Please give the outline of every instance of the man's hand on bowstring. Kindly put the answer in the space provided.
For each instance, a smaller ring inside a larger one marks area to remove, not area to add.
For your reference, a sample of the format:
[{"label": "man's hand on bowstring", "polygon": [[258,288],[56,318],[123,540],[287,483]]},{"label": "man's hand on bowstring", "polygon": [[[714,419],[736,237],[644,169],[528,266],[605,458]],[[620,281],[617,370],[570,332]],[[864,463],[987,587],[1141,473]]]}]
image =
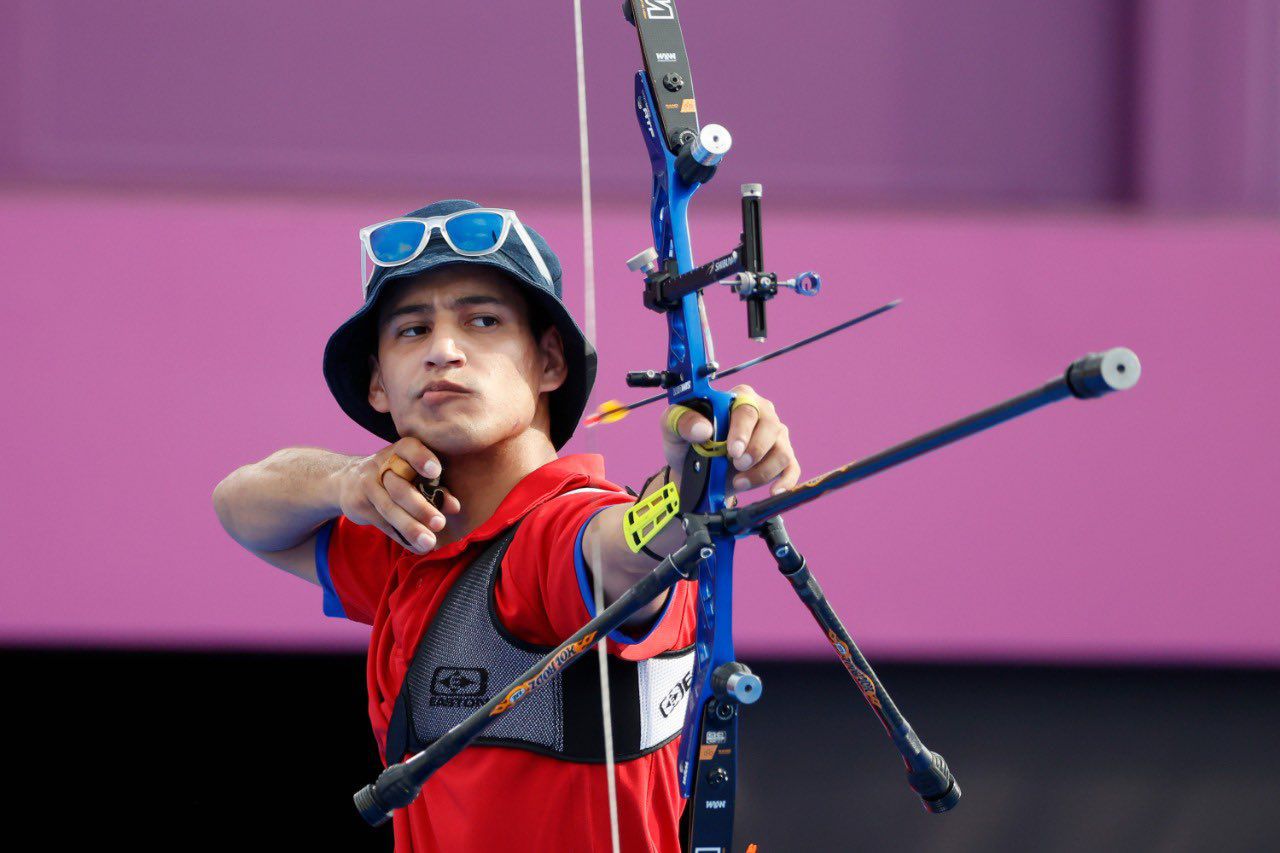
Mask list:
[{"label": "man's hand on bowstring", "polygon": [[[726,450],[732,468],[725,490],[726,496],[768,484],[772,495],[793,487],[798,483],[801,470],[790,441],[788,428],[779,418],[773,403],[755,393],[750,386],[743,384],[730,389],[736,396],[730,418]],[[708,441],[713,435],[711,422],[703,415],[682,406],[671,406],[663,420],[664,455],[671,468],[673,480],[678,480],[689,445]]]},{"label": "man's hand on bowstring", "polygon": [[433,504],[414,484],[418,476],[437,484],[442,471],[440,459],[417,438],[405,437],[370,456],[355,460],[336,475],[339,480],[340,506],[343,514],[357,524],[374,526],[414,553],[425,554],[435,547],[438,532],[444,528],[447,515],[457,514],[462,509],[456,497],[441,488],[437,504]]}]

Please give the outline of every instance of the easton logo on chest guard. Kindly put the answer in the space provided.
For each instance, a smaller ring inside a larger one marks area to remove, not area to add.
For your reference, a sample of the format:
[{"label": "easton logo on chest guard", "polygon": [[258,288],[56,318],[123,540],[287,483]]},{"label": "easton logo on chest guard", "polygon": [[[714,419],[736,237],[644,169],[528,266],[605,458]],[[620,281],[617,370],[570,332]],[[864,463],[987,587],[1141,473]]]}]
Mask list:
[{"label": "easton logo on chest guard", "polygon": [[489,672],[481,668],[437,667],[432,675],[429,704],[448,707],[477,707],[485,702]]}]

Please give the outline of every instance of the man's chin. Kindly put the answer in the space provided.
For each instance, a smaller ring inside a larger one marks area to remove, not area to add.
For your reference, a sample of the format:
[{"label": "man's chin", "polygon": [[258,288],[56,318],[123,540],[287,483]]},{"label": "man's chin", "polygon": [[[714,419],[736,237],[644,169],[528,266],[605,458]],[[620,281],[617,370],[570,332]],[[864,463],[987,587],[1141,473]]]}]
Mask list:
[{"label": "man's chin", "polygon": [[415,437],[434,452],[444,455],[464,455],[482,450],[494,443],[491,438],[476,430],[474,423],[465,424],[461,423],[436,422],[428,424],[416,423],[405,424],[399,432],[402,437]]}]

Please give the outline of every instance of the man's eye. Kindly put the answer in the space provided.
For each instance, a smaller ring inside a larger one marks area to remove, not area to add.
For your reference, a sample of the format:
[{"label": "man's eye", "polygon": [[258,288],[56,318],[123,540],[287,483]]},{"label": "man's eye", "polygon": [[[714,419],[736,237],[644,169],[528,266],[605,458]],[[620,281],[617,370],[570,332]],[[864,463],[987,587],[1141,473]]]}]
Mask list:
[{"label": "man's eye", "polygon": [[481,315],[473,318],[471,321],[472,324],[480,325],[482,327],[491,327],[498,324],[499,321],[497,317],[492,315]]},{"label": "man's eye", "polygon": [[424,330],[427,328],[423,325],[413,325],[415,326],[406,327],[400,331],[399,335],[401,336],[416,337],[420,335],[406,335],[406,333],[415,330]]}]

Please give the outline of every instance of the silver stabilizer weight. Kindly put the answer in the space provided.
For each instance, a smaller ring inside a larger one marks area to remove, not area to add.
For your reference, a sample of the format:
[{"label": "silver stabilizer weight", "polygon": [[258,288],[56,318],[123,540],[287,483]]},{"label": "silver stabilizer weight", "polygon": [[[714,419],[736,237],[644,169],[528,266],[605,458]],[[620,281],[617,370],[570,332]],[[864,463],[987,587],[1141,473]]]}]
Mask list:
[{"label": "silver stabilizer weight", "polygon": [[719,124],[707,124],[701,128],[697,139],[694,143],[690,152],[694,160],[704,166],[716,166],[732,146],[732,137],[728,130]]},{"label": "silver stabilizer weight", "polygon": [[733,661],[722,665],[714,670],[712,676],[712,689],[719,698],[731,698],[744,705],[755,703],[762,694],[762,683],[758,676],[754,675],[746,665],[739,662]]}]

